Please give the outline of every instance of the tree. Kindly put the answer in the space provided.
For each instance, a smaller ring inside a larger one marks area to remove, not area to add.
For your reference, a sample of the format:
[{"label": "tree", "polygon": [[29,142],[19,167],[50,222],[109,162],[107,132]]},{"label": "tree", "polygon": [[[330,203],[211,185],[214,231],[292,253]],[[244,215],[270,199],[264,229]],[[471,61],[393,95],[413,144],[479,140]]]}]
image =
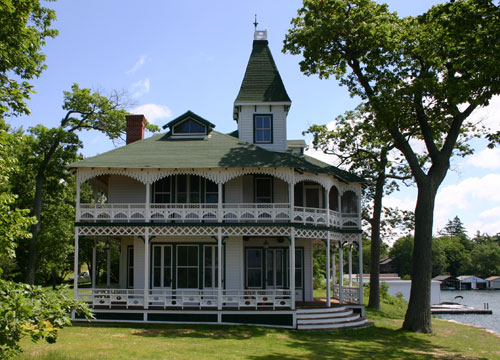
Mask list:
[{"label": "tree", "polygon": [[[37,243],[41,225],[41,216],[43,208],[43,199],[47,178],[51,166],[67,165],[75,149],[81,146],[76,132],[84,130],[96,130],[105,134],[112,140],[119,139],[125,133],[126,127],[125,117],[127,113],[125,109],[128,105],[123,94],[114,92],[106,96],[97,91],[93,91],[74,84],[71,91],[64,91],[64,103],[62,107],[66,114],[58,127],[50,129],[40,126],[33,129],[38,145],[37,150],[34,155],[38,161],[35,173],[35,186],[33,214],[38,222],[32,227],[32,237],[28,245],[28,258],[26,278],[27,283],[34,285],[37,256]],[[158,127],[147,123],[146,127],[152,131],[157,131]]]},{"label": "tree", "polygon": [[500,273],[500,246],[495,243],[484,243],[486,244],[477,245],[471,252],[471,256],[472,272],[476,275],[484,278],[497,275]]},{"label": "tree", "polygon": [[29,114],[25,101],[33,92],[33,86],[29,84],[28,80],[38,77],[45,68],[44,62],[46,57],[40,50],[46,44],[46,39],[55,37],[58,32],[50,27],[55,18],[54,10],[42,7],[39,0],[5,0],[0,3],[0,119],[7,115]]},{"label": "tree", "polygon": [[[474,110],[489,103],[492,96],[500,93],[500,78],[497,65],[500,61],[500,44],[496,40],[500,35],[500,8],[490,0],[459,0],[434,6],[421,16],[400,18],[386,7],[370,0],[304,0],[304,5],[298,12],[284,41],[284,50],[305,57],[300,63],[301,69],[306,75],[317,74],[324,79],[334,74],[353,96],[358,96],[369,105],[369,110],[374,116],[370,119],[372,126],[390,134],[395,146],[405,156],[418,189],[415,218],[412,289],[403,329],[419,332],[431,332],[430,293],[433,216],[436,193],[450,166],[450,158],[454,155],[465,155],[471,152],[463,143],[469,137],[483,135],[475,124],[468,120]],[[411,139],[422,140],[429,165],[419,162],[418,147]]]},{"label": "tree", "polygon": [[[391,151],[395,150],[390,138],[374,128],[369,126],[370,122],[362,119],[371,116],[362,105],[354,111],[349,111],[343,116],[338,116],[336,120],[336,126],[335,130],[329,130],[326,125],[313,125],[306,132],[314,134],[312,143],[315,149],[320,149],[325,153],[335,155],[339,161],[339,165],[348,168],[346,169],[367,180],[363,198],[365,202],[371,202],[370,206],[363,206],[363,219],[369,224],[371,231],[370,276],[370,292],[368,308],[380,309],[380,293],[379,270],[383,205],[382,201],[384,194],[388,194],[399,187],[394,179],[403,180],[411,179],[408,167],[402,162],[400,157],[395,156],[390,160]],[[393,211],[387,211],[386,214],[400,215],[400,213]]]}]

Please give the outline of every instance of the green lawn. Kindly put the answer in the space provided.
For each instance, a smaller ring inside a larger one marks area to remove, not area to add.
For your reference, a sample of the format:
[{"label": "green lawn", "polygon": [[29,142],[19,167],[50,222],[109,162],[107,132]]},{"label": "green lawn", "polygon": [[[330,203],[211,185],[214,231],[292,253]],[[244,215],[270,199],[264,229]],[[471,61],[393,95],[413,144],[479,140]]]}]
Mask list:
[{"label": "green lawn", "polygon": [[481,330],[435,319],[433,323],[434,333],[430,335],[409,333],[400,330],[404,308],[393,305],[383,304],[382,312],[367,311],[367,317],[376,324],[372,327],[360,330],[328,331],[298,331],[238,326],[140,325],[97,324],[93,325],[85,324],[63,329],[56,344],[51,345],[44,343],[34,344],[26,340],[21,343],[25,352],[20,359],[236,359],[325,359],[329,358],[354,359],[500,359],[500,338]]}]

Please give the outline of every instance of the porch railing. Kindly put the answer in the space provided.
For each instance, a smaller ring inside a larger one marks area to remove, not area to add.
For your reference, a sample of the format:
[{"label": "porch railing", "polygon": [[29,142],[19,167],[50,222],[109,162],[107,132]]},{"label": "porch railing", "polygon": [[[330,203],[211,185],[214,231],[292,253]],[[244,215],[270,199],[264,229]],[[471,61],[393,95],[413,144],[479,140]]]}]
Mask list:
[{"label": "porch railing", "polygon": [[[78,299],[85,302],[94,307],[120,308],[139,307],[144,308],[146,303],[149,308],[163,308],[161,309],[174,308],[180,309],[189,308],[212,308],[217,309],[219,306],[219,299],[216,289],[202,290],[189,290],[153,289],[149,290],[146,301],[144,301],[144,290],[140,289],[119,289],[97,288],[88,288],[84,289],[78,289]],[[254,309],[270,309],[291,308],[291,295],[290,290],[282,289],[258,290],[248,290],[223,290],[221,300],[221,308]]]},{"label": "porch railing", "polygon": [[[343,296],[342,299],[344,303],[359,304],[360,302],[360,289],[359,287],[355,287],[343,286],[342,288],[342,292]],[[338,285],[333,285],[333,298],[339,300],[340,298],[340,286]]]},{"label": "porch railing", "polygon": [[311,225],[326,225],[329,221],[331,225],[343,228],[359,228],[360,224],[359,214],[340,213],[336,211],[318,208],[295,206],[291,212],[289,203],[223,203],[220,209],[217,204],[151,204],[148,209],[144,203],[97,203],[93,204],[81,204],[77,212],[77,221],[100,222],[203,222],[217,222],[219,219],[224,222],[246,223],[259,222],[290,222]]}]

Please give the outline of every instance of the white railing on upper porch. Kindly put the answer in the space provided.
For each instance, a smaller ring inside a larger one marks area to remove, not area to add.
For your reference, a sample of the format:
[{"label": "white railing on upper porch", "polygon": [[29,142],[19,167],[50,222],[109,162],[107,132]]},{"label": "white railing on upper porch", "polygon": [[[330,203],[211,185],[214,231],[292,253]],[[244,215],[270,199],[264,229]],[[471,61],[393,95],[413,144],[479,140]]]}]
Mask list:
[{"label": "white railing on upper porch", "polygon": [[[85,302],[94,307],[120,308],[139,307],[144,308],[146,303],[149,308],[163,308],[161,309],[174,308],[180,309],[189,308],[213,308],[217,309],[219,306],[219,301],[217,289],[192,290],[188,289],[177,290],[169,289],[152,289],[148,291],[146,302],[144,300],[144,290],[140,289],[119,289],[97,288],[87,288],[83,289],[78,289],[78,299]],[[291,308],[291,295],[290,290],[284,289],[249,290],[223,290],[221,298],[221,308],[254,309],[268,309]]]},{"label": "white railing on upper porch", "polygon": [[77,221],[87,222],[215,222],[219,221],[241,223],[264,222],[290,222],[316,226],[329,224],[341,228],[359,228],[360,224],[359,214],[349,214],[331,210],[317,208],[294,206],[291,212],[289,203],[223,203],[219,209],[218,204],[161,204],[155,203],[150,205],[148,209],[145,203],[97,203],[93,204],[81,204],[77,212]]}]

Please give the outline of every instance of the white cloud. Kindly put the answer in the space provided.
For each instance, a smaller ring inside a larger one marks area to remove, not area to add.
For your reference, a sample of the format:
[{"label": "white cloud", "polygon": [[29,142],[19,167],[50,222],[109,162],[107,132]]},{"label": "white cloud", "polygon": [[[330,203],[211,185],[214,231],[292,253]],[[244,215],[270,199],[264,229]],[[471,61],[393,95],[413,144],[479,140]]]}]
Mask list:
[{"label": "white cloud", "polygon": [[495,148],[493,149],[485,149],[478,153],[471,156],[466,160],[466,164],[472,166],[480,168],[485,169],[491,170],[500,169],[500,148]]},{"label": "white cloud", "polygon": [[494,96],[491,100],[488,106],[477,109],[471,114],[469,118],[474,124],[479,122],[494,131],[500,130],[500,96]]},{"label": "white cloud", "polygon": [[143,114],[150,123],[154,123],[158,119],[168,118],[172,116],[172,112],[168,107],[164,105],[152,104],[143,104],[129,111],[133,114]]},{"label": "white cloud", "polygon": [[146,62],[148,60],[148,56],[146,55],[142,55],[139,59],[133,66],[133,67],[126,71],[126,74],[130,74],[135,72],[141,68]]},{"label": "white cloud", "polygon": [[140,97],[145,94],[147,94],[150,90],[150,80],[151,79],[147,78],[146,79],[137,81],[138,82],[133,83],[130,87],[132,93],[132,97],[136,98]]},{"label": "white cloud", "polygon": [[416,203],[416,199],[407,197],[401,198],[398,197],[394,195],[390,196],[388,196],[383,198],[383,206],[386,207],[397,208],[401,210],[414,211]]},{"label": "white cloud", "polygon": [[484,211],[479,214],[479,218],[484,219],[492,218],[496,218],[500,220],[500,206],[498,206]]}]

